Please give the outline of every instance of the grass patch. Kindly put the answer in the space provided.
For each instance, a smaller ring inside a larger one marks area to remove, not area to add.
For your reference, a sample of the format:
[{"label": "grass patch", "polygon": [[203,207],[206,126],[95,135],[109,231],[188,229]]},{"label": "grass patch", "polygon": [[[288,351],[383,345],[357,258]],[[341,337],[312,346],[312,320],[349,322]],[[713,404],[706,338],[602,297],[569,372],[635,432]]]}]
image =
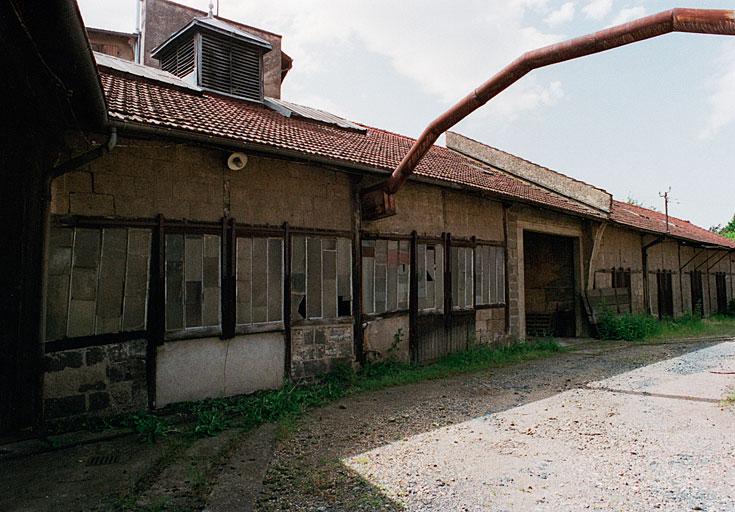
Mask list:
[{"label": "grass patch", "polygon": [[[196,421],[196,429],[200,435],[213,435],[225,428],[235,428],[251,429],[265,423],[278,422],[284,426],[284,435],[292,428],[296,419],[308,410],[354,394],[456,375],[548,356],[562,351],[561,345],[552,340],[524,343],[518,343],[504,348],[493,348],[486,346],[477,346],[467,351],[450,355],[432,364],[423,366],[392,361],[372,363],[356,370],[348,365],[339,366],[331,373],[322,376],[307,384],[286,383],[278,390],[257,392],[251,395],[170,405],[164,412],[189,415]],[[217,418],[217,429],[201,428],[203,418]]]},{"label": "grass patch", "polygon": [[701,318],[697,316],[687,315],[674,319],[659,320],[649,315],[635,314],[616,315],[608,310],[601,314],[597,328],[599,338],[607,340],[646,341],[655,341],[667,339],[673,339],[692,338],[710,336],[735,336],[735,316],[716,316],[708,318]]}]

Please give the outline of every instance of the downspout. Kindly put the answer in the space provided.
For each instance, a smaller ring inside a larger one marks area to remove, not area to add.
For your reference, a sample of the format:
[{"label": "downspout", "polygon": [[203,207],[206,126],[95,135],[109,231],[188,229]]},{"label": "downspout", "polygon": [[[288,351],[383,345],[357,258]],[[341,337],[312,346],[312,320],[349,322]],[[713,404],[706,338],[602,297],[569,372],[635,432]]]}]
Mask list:
[{"label": "downspout", "polygon": [[528,52],[524,54],[458,102],[429,125],[415,142],[387,180],[364,190],[361,195],[362,211],[366,219],[375,219],[395,214],[395,202],[393,197],[412,173],[440,135],[531,71],[535,69],[593,54],[673,32],[735,35],[735,10],[673,9],[590,34]]},{"label": "downspout", "polygon": [[[47,287],[47,275],[49,251],[49,240],[51,217],[52,183],[54,179],[74,170],[110,152],[117,145],[117,129],[111,126],[107,142],[100,145],[76,157],[70,159],[54,167],[42,178],[44,195],[42,203],[41,244],[41,263],[40,292],[41,316],[39,320],[41,327],[40,345],[42,348],[45,338],[46,305]],[[42,428],[43,422],[43,411],[42,398],[39,396],[40,404],[36,416],[36,428]],[[39,374],[41,395],[43,392],[43,372]]]}]

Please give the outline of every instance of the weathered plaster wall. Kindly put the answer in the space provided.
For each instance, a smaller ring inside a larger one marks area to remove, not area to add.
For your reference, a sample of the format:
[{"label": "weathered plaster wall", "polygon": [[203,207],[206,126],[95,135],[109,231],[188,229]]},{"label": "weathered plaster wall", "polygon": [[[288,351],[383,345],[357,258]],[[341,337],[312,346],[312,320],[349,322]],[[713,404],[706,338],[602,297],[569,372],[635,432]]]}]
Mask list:
[{"label": "weathered plaster wall", "polygon": [[407,234],[416,229],[418,236],[439,236],[444,232],[451,233],[452,237],[469,238],[474,236],[481,240],[503,241],[503,221],[502,204],[476,195],[452,190],[444,190],[437,186],[409,181],[396,195],[396,204],[397,214],[392,217],[363,223],[363,229],[370,231]]},{"label": "weathered plaster wall", "polygon": [[146,340],[137,340],[129,342],[53,353],[44,356],[44,410],[46,419],[69,418],[87,413],[104,414],[115,414],[145,409],[147,405],[146,356]]},{"label": "weathered plaster wall", "polygon": [[235,173],[226,168],[228,152],[179,144],[123,139],[113,152],[83,168],[54,180],[52,187],[52,214],[150,218],[160,214],[169,219],[218,222],[228,210],[238,223],[278,225],[288,221],[291,225],[319,229],[349,230],[351,226],[350,178],[344,174],[307,165],[260,157],[250,157],[246,168]]},{"label": "weathered plaster wall", "polygon": [[278,332],[236,336],[228,341],[215,338],[184,340],[169,342],[158,348],[156,364],[156,407],[162,407],[170,403],[236,395],[249,393],[262,389],[273,389],[281,386],[284,375],[284,354],[285,346],[283,334]]},{"label": "weathered plaster wall", "polygon": [[644,288],[642,266],[641,237],[639,233],[612,225],[608,225],[604,230],[596,256],[591,263],[593,271],[593,288],[608,288],[612,286],[612,276],[610,272],[612,268],[622,268],[631,272],[631,289],[633,312],[640,313],[645,312],[644,295]]},{"label": "weathered plaster wall", "polygon": [[390,358],[405,362],[410,361],[409,338],[409,318],[408,314],[387,317],[369,320],[364,328],[363,335],[363,342],[366,353],[369,360],[374,360]]}]

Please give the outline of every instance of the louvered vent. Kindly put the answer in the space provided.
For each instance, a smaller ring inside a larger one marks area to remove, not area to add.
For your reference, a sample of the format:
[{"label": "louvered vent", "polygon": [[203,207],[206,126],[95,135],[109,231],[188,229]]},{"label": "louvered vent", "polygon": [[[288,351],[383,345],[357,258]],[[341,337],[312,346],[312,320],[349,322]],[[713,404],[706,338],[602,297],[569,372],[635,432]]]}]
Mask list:
[{"label": "louvered vent", "polygon": [[194,71],[195,63],[195,44],[193,38],[187,41],[183,41],[179,46],[173,48],[160,57],[161,67],[163,70],[180,77],[184,77]]},{"label": "louvered vent", "polygon": [[209,34],[202,34],[200,85],[205,88],[230,94],[255,101],[263,101],[262,80],[262,52],[257,48],[234,39],[221,37]]}]

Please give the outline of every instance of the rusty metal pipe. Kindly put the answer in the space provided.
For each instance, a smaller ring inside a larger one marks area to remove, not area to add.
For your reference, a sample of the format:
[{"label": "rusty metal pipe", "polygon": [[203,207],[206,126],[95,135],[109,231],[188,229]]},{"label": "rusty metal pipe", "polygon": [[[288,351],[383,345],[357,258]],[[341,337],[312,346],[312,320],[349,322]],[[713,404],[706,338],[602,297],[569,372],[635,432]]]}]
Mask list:
[{"label": "rusty metal pipe", "polygon": [[735,10],[719,10],[676,8],[583,36],[527,52],[507,66],[434,120],[422,133],[387,180],[379,188],[388,195],[394,195],[410,175],[441,134],[534,69],[604,51],[673,32],[683,32],[707,34],[735,35]]}]

